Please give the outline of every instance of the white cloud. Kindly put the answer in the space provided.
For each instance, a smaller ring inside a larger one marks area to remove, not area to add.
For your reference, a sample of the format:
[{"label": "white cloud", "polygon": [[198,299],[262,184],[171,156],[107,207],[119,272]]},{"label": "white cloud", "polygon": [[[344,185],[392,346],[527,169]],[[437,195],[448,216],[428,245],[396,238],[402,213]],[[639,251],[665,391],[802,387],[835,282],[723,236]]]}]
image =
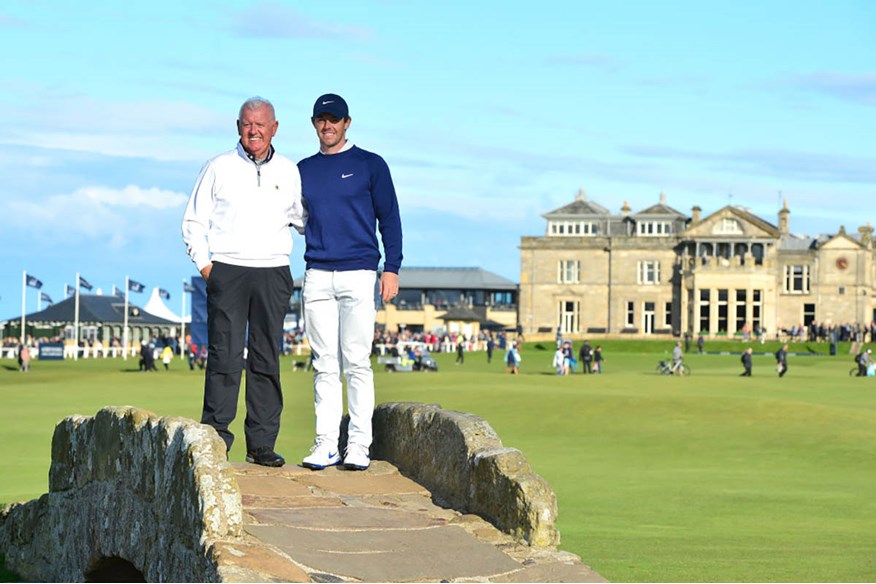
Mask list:
[{"label": "white cloud", "polygon": [[206,159],[217,151],[216,144],[221,142],[223,148],[234,135],[235,112],[221,114],[209,108],[189,103],[164,100],[138,101],[114,101],[79,95],[70,95],[47,90],[34,92],[43,97],[9,107],[9,121],[0,128],[0,144],[38,147],[97,153],[114,156],[151,158],[159,160]]},{"label": "white cloud", "polygon": [[233,28],[239,35],[255,37],[261,39],[266,37],[281,38],[309,38],[339,41],[370,41],[374,36],[372,28],[340,24],[334,19],[323,21],[309,19],[298,12],[274,1],[266,1],[255,5],[249,9],[238,13]]},{"label": "white cloud", "polygon": [[72,199],[79,201],[86,201],[97,205],[109,207],[150,207],[156,209],[179,208],[186,204],[188,196],[181,193],[154,188],[144,189],[130,184],[121,190],[102,187],[88,187],[79,189],[71,195]]},{"label": "white cloud", "polygon": [[39,200],[15,200],[8,203],[11,215],[16,217],[16,228],[39,234],[41,241],[52,240],[62,244],[87,240],[102,242],[110,248],[117,248],[146,235],[160,225],[163,232],[166,224],[179,222],[188,197],[184,194],[155,188],[143,188],[131,185],[121,189],[93,186],[78,189],[72,193],[55,195]]},{"label": "white cloud", "polygon": [[830,95],[842,99],[867,105],[876,105],[876,73],[850,74],[832,71],[823,71],[800,76],[797,81],[802,88]]}]

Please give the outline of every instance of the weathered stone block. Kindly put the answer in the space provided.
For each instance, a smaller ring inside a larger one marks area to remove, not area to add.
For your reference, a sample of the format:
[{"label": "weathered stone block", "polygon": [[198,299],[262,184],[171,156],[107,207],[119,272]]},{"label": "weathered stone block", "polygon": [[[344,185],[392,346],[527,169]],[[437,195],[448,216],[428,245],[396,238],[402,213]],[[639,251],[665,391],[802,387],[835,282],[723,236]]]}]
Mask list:
[{"label": "weathered stone block", "polygon": [[130,563],[149,581],[217,581],[220,575],[208,551],[215,541],[234,540],[242,535],[242,502],[231,465],[226,460],[224,444],[213,429],[184,418],[159,418],[151,413],[128,406],[104,408],[92,418],[71,415],[56,426],[53,438],[49,493],[32,502],[9,506],[0,517],[0,550],[5,555],[7,566],[25,579],[45,581],[83,581],[90,567],[107,558],[120,558]]},{"label": "weathered stone block", "polygon": [[552,546],[559,543],[559,533],[556,528],[557,506],[555,494],[545,480],[533,472],[520,450],[504,447],[498,436],[485,420],[472,414],[443,410],[440,405],[400,402],[381,404],[375,409],[373,421],[374,430],[373,457],[392,461],[404,472],[429,489],[438,503],[462,511],[480,515],[507,533],[531,545]]}]

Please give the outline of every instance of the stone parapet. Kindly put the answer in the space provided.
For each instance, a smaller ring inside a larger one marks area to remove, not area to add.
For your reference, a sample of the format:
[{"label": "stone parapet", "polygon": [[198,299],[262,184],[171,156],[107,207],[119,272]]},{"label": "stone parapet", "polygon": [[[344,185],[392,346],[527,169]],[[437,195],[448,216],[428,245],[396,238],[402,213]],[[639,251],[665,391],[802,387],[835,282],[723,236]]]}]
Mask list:
[{"label": "stone parapet", "polygon": [[375,409],[373,423],[374,429],[373,458],[389,460],[403,472],[431,491],[436,502],[450,508],[479,515],[513,537],[535,546],[553,546],[559,544],[560,536],[556,528],[557,510],[556,496],[548,483],[532,471],[523,454],[517,449],[504,447],[498,436],[485,420],[472,414],[443,410],[440,406],[417,403],[385,403]]},{"label": "stone parapet", "polygon": [[70,416],[59,422],[54,431],[48,493],[36,500],[11,505],[0,513],[0,545],[8,568],[27,580],[52,581],[85,581],[94,570],[110,569],[114,561],[121,559],[148,581],[221,581],[221,575],[211,556],[211,547],[219,540],[235,540],[242,535],[242,501],[232,467],[226,460],[225,445],[212,428],[184,418],[161,417],[132,407],[111,407],[102,409],[94,417]]},{"label": "stone parapet", "polygon": [[[380,563],[391,552],[404,566],[398,581],[409,581],[423,558],[404,559],[409,537],[421,537],[423,549],[432,547],[436,558],[446,558],[433,567],[436,574],[448,573],[451,558],[478,543],[492,546],[495,565],[481,566],[479,556],[457,569],[459,578],[496,581],[513,573],[529,581],[581,578],[587,581],[604,581],[571,554],[555,551],[559,540],[556,497],[546,481],[532,472],[522,452],[504,446],[487,422],[477,416],[417,403],[392,403],[379,405],[374,412],[374,464],[364,473],[337,470],[313,473],[303,468],[276,469],[228,463],[224,443],[213,428],[185,418],[163,417],[130,406],[102,408],[94,417],[70,416],[58,423],[54,431],[48,493],[33,501],[13,504],[0,511],[0,550],[8,569],[27,581],[326,581],[325,568],[346,557],[349,581],[396,574]],[[349,539],[360,539],[363,550],[347,553]],[[428,511],[419,497],[431,497],[438,511]],[[319,535],[332,545],[313,547],[313,538]],[[287,535],[274,540],[267,536],[277,531]],[[362,563],[362,553],[377,560]],[[417,513],[402,512],[407,505]]]}]

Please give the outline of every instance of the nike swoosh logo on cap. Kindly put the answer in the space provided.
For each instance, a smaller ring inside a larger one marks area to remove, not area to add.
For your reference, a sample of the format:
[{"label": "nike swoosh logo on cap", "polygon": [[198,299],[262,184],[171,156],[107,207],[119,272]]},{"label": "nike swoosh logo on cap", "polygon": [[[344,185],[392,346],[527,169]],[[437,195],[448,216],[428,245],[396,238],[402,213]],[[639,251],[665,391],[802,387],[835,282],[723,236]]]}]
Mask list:
[{"label": "nike swoosh logo on cap", "polygon": [[334,103],[334,100],[330,100],[332,101],[324,101],[323,100],[322,105],[326,105],[329,104]]}]

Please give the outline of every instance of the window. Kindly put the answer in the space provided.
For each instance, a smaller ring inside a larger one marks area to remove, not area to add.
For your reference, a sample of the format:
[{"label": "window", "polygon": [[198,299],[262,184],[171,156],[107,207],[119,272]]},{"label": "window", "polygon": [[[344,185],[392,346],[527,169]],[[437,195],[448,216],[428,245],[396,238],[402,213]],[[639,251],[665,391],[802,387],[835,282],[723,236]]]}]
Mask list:
[{"label": "window", "polygon": [[401,309],[418,310],[422,309],[422,291],[418,289],[401,289],[398,294],[390,303]]},{"label": "window", "polygon": [[551,221],[549,224],[549,234],[555,236],[589,236],[598,234],[598,225],[590,221]]},{"label": "window", "polygon": [[700,289],[699,308],[699,330],[707,333],[711,331],[710,310],[710,289]]},{"label": "window", "polygon": [[660,263],[657,261],[638,261],[637,282],[641,284],[655,285],[660,283]]},{"label": "window", "polygon": [[455,306],[461,303],[463,296],[463,290],[443,289],[434,289],[427,291],[426,303],[439,307]]},{"label": "window", "polygon": [[755,243],[751,245],[751,253],[755,260],[755,265],[762,265],[764,256],[764,245],[760,243]]},{"label": "window", "polygon": [[635,303],[631,301],[626,302],[625,325],[627,328],[631,328],[635,326]]},{"label": "window", "polygon": [[580,260],[560,260],[558,263],[558,283],[575,284],[580,282]]},{"label": "window", "polygon": [[664,328],[672,328],[672,302],[665,302],[664,323]]},{"label": "window", "polygon": [[784,292],[794,294],[808,294],[810,290],[810,267],[807,265],[785,265]]},{"label": "window", "polygon": [[559,301],[559,320],[562,334],[576,334],[580,332],[580,321],[579,317],[580,311],[580,302],[576,301]]},{"label": "window", "polygon": [[803,324],[808,327],[815,319],[815,304],[803,304]]},{"label": "window", "polygon": [[642,323],[645,334],[652,334],[654,331],[656,302],[643,302]]},{"label": "window", "polygon": [[754,330],[759,330],[762,325],[761,319],[762,311],[762,299],[763,295],[761,290],[752,290],[752,326]]},{"label": "window", "polygon": [[637,223],[637,233],[641,236],[660,236],[669,235],[672,233],[671,226],[671,222],[659,221],[645,221]]},{"label": "window", "polygon": [[728,289],[718,289],[718,332],[728,332]]},{"label": "window", "polygon": [[713,231],[714,234],[743,234],[743,230],[741,224],[738,220],[731,218],[724,218],[723,220],[715,224]]},{"label": "window", "polygon": [[514,297],[511,291],[496,291],[490,293],[490,305],[494,307],[507,306],[513,307],[515,303]]},{"label": "window", "polygon": [[737,289],[736,292],[735,317],[735,331],[741,331],[747,322],[747,316],[746,303],[747,291],[743,289]]}]

